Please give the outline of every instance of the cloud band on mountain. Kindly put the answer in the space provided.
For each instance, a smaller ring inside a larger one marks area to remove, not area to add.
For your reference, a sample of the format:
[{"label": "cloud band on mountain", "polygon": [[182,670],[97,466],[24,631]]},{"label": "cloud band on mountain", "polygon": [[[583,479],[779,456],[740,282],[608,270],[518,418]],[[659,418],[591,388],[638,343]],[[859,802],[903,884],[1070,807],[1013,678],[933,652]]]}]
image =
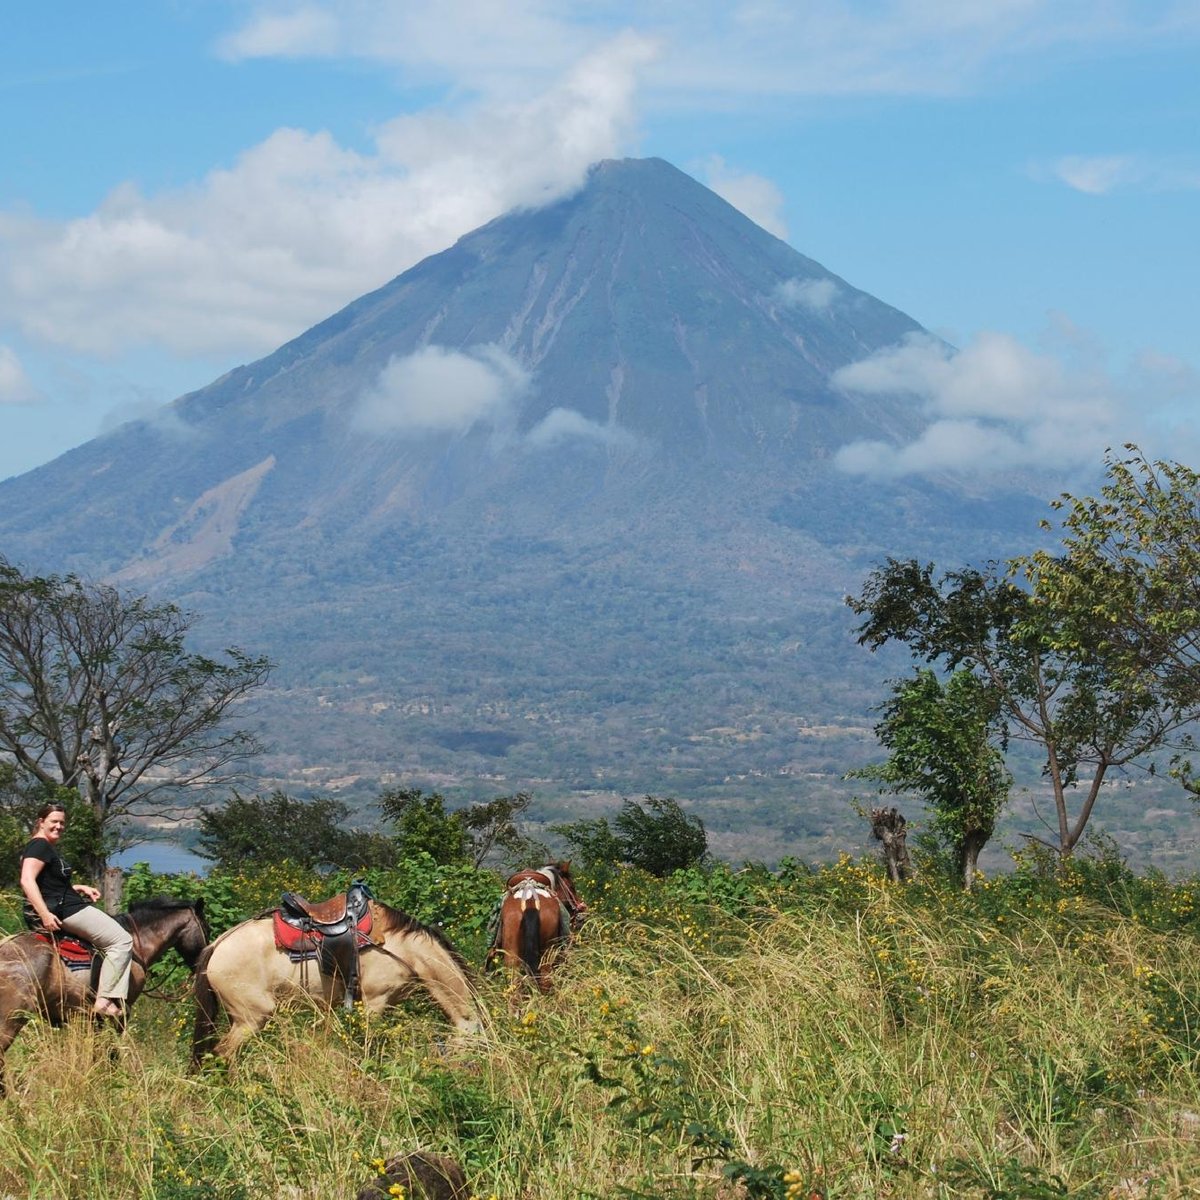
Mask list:
[{"label": "cloud band on mountain", "polygon": [[495,347],[478,347],[467,353],[430,345],[404,357],[392,357],[374,384],[365,391],[354,414],[354,427],[370,434],[463,434],[479,423],[495,428],[508,424],[520,397],[529,386],[530,376],[512,357]]},{"label": "cloud band on mountain", "polygon": [[[1094,468],[1108,448],[1135,440],[1154,453],[1165,439],[1144,417],[1149,405],[1197,393],[1197,379],[1177,360],[1142,355],[1121,378],[1112,375],[1078,337],[1075,357],[1034,352],[1007,335],[984,332],[959,351],[934,337],[917,335],[834,373],[830,382],[849,395],[911,395],[930,422],[918,437],[904,444],[862,439],[842,447],[835,456],[836,466],[848,473],[877,478],[949,473],[972,476],[1017,470]],[[1188,435],[1184,426],[1175,425],[1167,453],[1177,453]]]}]

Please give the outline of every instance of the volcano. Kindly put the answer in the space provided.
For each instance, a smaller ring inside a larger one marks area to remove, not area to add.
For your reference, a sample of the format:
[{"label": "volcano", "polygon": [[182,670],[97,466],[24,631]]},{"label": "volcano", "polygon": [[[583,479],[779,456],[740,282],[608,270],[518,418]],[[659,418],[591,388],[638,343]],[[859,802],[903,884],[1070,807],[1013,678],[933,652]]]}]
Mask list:
[{"label": "volcano", "polygon": [[613,796],[663,793],[697,804],[717,842],[737,836],[747,856],[820,851],[837,832],[841,774],[872,750],[870,706],[880,700],[880,666],[857,647],[843,599],[885,555],[978,560],[1007,552],[1045,505],[1021,493],[972,497],[950,482],[865,483],[835,469],[836,450],[857,439],[907,441],[925,418],[911,396],[851,396],[831,384],[835,371],[922,330],[916,321],[856,288],[768,233],[691,178],[659,159],[600,162],[576,194],[541,209],[512,212],[467,235],[267,356],[0,487],[0,550],[28,569],[76,572],[171,600],[196,613],[199,640],[268,654],[279,664],[258,715],[271,752],[256,765],[268,783],[301,794],[328,787],[357,802],[400,780],[468,799],[530,789],[544,821],[572,818]]}]

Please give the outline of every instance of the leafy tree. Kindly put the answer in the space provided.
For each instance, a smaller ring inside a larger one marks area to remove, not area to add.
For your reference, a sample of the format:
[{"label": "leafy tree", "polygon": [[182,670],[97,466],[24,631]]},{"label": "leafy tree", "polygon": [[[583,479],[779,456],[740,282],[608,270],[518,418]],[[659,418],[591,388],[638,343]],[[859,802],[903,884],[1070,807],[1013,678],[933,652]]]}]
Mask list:
[{"label": "leafy tree", "polygon": [[700,862],[707,853],[707,834],[701,818],[686,813],[674,798],[660,799],[647,794],[644,806],[627,799],[613,822],[614,831],[626,861],[656,876],[663,877],[678,869],[684,869]]},{"label": "leafy tree", "polygon": [[612,867],[624,861],[624,849],[605,817],[596,819],[552,825],[550,830],[566,840],[570,861],[577,863],[589,873],[593,883],[601,883],[610,873]]},{"label": "leafy tree", "polygon": [[266,679],[271,663],[231,647],[222,661],[188,652],[183,645],[193,619],[172,604],[152,604],[146,597],[126,597],[107,585],[88,583],[74,576],[27,576],[0,556],[0,745],[21,775],[48,788],[64,787],[78,792],[91,811],[101,836],[85,866],[95,875],[102,870],[116,824],[128,813],[164,813],[182,788],[214,782],[231,763],[259,749],[254,735],[227,725],[230,709]]},{"label": "leafy tree", "polygon": [[996,568],[955,570],[935,579],[933,566],[892,560],[871,574],[859,596],[847,598],[852,609],[865,618],[858,631],[860,643],[874,649],[893,639],[908,644],[914,656],[950,669],[967,668],[994,691],[1011,737],[1040,744],[1055,809],[1054,847],[1068,856],[1083,836],[1108,774],[1166,749],[1173,753],[1176,773],[1187,784],[1192,778],[1187,756],[1195,747],[1188,728],[1200,717],[1200,551],[1200,477],[1178,464],[1149,463],[1137,452],[1124,461],[1108,458],[1108,478],[1099,499],[1064,496],[1054,506],[1065,513],[1060,551],[1040,550],[1011,560],[1003,572]]},{"label": "leafy tree", "polygon": [[1136,704],[1154,708],[1151,732],[1162,731],[1158,742],[1175,750],[1172,773],[1194,794],[1200,794],[1187,756],[1196,746],[1185,730],[1200,708],[1200,474],[1178,463],[1147,460],[1134,445],[1127,445],[1128,459],[1108,458],[1108,481],[1097,498],[1060,497],[1052,506],[1062,513],[1064,556],[1037,552],[1018,564],[1037,587],[1037,600],[1066,614],[1060,638],[1069,645],[1086,637],[1093,624],[1099,628],[1101,647]]},{"label": "leafy tree", "polygon": [[532,801],[531,793],[518,793],[448,811],[445,798],[439,793],[424,794],[418,787],[386,790],[377,802],[385,818],[397,826],[396,840],[401,858],[415,859],[424,852],[441,866],[466,862],[478,868],[490,859],[505,865],[528,863],[546,855],[546,848],[520,831],[518,819]]},{"label": "leafy tree", "polygon": [[660,877],[702,862],[707,853],[707,836],[702,820],[686,813],[674,798],[662,799],[647,795],[645,807],[627,798],[611,824],[606,818],[554,826],[553,830],[567,839],[573,859],[578,858],[591,873],[619,862],[625,862]]},{"label": "leafy tree", "polygon": [[437,792],[426,794],[416,787],[391,789],[381,793],[378,803],[384,817],[397,826],[396,841],[400,857],[414,859],[422,853],[428,854],[440,866],[468,861],[468,839],[460,815],[446,810],[444,797]]},{"label": "leafy tree", "polygon": [[850,777],[876,780],[894,792],[911,791],[921,794],[932,811],[931,831],[936,843],[949,852],[964,890],[971,890],[980,852],[993,833],[997,816],[1007,798],[1011,779],[1003,764],[1003,739],[997,693],[967,669],[958,670],[943,684],[932,670],[922,668],[910,679],[898,681],[874,731],[891,754],[885,763],[851,772]]},{"label": "leafy tree", "polygon": [[509,796],[502,796],[486,802],[475,803],[457,811],[454,815],[460,820],[469,844],[469,854],[474,866],[479,867],[492,857],[508,867],[543,860],[548,856],[546,847],[522,832],[517,823],[518,818],[526,811],[532,801],[531,793],[522,792]]},{"label": "leafy tree", "polygon": [[256,866],[287,861],[307,869],[327,864],[342,867],[392,866],[397,855],[390,839],[343,828],[349,810],[345,804],[325,796],[303,801],[278,790],[267,796],[244,797],[235,792],[222,808],[204,810],[199,817],[200,836],[197,853],[228,869],[247,864]]}]

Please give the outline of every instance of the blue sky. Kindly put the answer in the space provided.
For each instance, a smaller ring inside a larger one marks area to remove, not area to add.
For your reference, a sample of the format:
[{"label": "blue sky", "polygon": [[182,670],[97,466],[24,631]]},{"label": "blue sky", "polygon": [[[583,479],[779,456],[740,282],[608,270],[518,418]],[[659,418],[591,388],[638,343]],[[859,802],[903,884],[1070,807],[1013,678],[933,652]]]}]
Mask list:
[{"label": "blue sky", "polygon": [[823,266],[907,313],[962,351],[949,359],[932,345],[908,345],[846,374],[847,388],[905,388],[929,411],[931,435],[908,447],[859,447],[845,462],[866,474],[1034,465],[1065,471],[1095,469],[1104,447],[1133,439],[1154,454],[1199,464],[1200,314],[1200,2],[962,0],[585,2],[445,0],[441,3],[132,0],[119,6],[20,5],[6,15],[0,71],[0,477],[20,473],[261,355],[500,212],[570,192],[594,159],[657,154],[697,177]]}]

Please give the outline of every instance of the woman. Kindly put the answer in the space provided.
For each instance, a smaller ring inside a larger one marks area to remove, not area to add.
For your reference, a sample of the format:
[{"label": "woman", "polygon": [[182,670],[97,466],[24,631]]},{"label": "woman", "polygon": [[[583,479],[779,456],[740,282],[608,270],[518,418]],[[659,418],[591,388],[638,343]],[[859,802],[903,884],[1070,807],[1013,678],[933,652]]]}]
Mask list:
[{"label": "woman", "polygon": [[26,897],[25,920],[32,926],[39,925],[49,931],[61,930],[87,940],[103,954],[94,1012],[99,1016],[119,1017],[128,994],[132,953],[132,937],[118,922],[95,906],[100,897],[98,890],[87,885],[71,883],[72,868],[63,859],[57,848],[66,826],[66,810],[61,803],[48,803],[39,811],[31,839],[21,853],[21,887]]}]

